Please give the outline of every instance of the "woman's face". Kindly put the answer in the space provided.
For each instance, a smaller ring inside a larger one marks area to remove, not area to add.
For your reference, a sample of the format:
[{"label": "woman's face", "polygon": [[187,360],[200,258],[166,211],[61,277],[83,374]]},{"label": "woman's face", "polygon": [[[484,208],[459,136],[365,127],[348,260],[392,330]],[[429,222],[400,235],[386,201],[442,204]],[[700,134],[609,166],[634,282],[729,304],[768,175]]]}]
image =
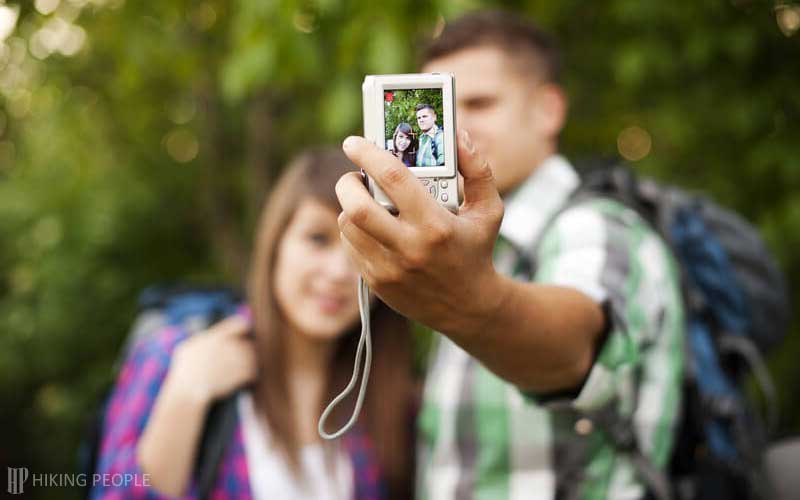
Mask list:
[{"label": "woman's face", "polygon": [[277,249],[274,286],[276,299],[292,330],[304,335],[319,339],[334,339],[353,326],[359,315],[357,299],[357,272],[351,263],[341,242],[336,212],[313,198],[306,198],[299,206],[289,224]]},{"label": "woman's face", "polygon": [[395,137],[395,147],[397,151],[405,151],[409,146],[411,142],[411,138],[403,132],[398,131]]}]

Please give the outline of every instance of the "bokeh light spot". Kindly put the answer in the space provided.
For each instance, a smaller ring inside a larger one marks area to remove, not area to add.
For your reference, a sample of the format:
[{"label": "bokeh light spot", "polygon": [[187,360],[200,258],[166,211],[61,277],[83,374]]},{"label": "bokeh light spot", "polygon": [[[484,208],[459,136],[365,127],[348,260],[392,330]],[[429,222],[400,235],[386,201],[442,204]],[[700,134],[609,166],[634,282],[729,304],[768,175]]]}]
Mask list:
[{"label": "bokeh light spot", "polygon": [[213,6],[206,1],[193,11],[191,15],[191,22],[199,31],[206,31],[212,28],[215,24],[217,20],[217,14]]},{"label": "bokeh light spot", "polygon": [[0,5],[0,42],[6,39],[14,31],[19,15],[19,7],[17,6],[12,7],[3,5]]},{"label": "bokeh light spot", "polygon": [[196,113],[196,106],[194,100],[189,97],[182,97],[174,100],[167,106],[167,111],[172,122],[178,125],[184,125],[193,119]]},{"label": "bokeh light spot", "polygon": [[34,4],[35,8],[40,14],[44,15],[48,15],[55,11],[58,7],[60,3],[60,0],[35,0]]},{"label": "bokeh light spot", "polygon": [[618,150],[621,156],[630,161],[637,161],[642,159],[649,154],[652,146],[652,142],[650,134],[642,128],[637,126],[633,126],[623,129],[618,136],[617,141]]},{"label": "bokeh light spot", "polygon": [[190,131],[183,129],[174,129],[167,134],[164,139],[164,145],[169,155],[176,161],[180,163],[185,163],[194,159],[197,155],[199,151],[199,144],[197,138]]},{"label": "bokeh light spot", "polygon": [[316,20],[314,15],[310,13],[298,10],[294,13],[293,20],[293,24],[296,30],[307,34],[312,33],[316,28],[315,24]]},{"label": "bokeh light spot", "polygon": [[788,37],[793,36],[800,28],[800,7],[787,5],[779,5],[775,7],[776,18],[779,28],[784,35]]}]

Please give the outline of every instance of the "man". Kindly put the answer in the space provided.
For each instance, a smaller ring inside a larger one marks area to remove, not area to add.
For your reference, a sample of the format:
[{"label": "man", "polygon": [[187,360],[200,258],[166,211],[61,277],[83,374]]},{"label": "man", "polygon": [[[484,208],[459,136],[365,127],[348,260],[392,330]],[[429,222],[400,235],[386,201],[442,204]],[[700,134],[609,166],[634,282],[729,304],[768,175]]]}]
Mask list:
[{"label": "man", "polygon": [[[396,218],[372,201],[356,174],[342,177],[336,188],[343,210],[339,222],[346,248],[373,291],[396,310],[443,333],[428,373],[419,424],[418,491],[420,498],[642,498],[653,484],[645,485],[643,469],[664,468],[669,458],[680,400],[683,324],[678,278],[666,246],[633,211],[611,201],[592,200],[562,209],[580,180],[567,160],[556,151],[568,104],[559,83],[559,61],[553,45],[539,30],[505,13],[474,13],[450,24],[428,49],[422,71],[456,74],[459,169],[464,178],[464,201],[457,216],[440,208],[410,173],[389,154],[353,136],[342,144],[347,155],[381,184],[400,211]],[[618,442],[625,433],[636,440],[624,449]]]},{"label": "man", "polygon": [[444,133],[436,124],[437,116],[435,110],[430,104],[422,103],[415,107],[417,122],[422,134],[420,135],[419,148],[417,156],[417,166],[439,166],[445,164],[443,140]]}]

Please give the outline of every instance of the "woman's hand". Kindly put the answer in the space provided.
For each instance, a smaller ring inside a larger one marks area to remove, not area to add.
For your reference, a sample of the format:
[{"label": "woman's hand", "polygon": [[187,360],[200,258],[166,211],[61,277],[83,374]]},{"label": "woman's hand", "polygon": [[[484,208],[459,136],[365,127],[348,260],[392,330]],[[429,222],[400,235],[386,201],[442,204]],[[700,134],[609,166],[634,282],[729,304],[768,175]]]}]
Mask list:
[{"label": "woman's hand", "polygon": [[254,342],[247,335],[251,324],[242,316],[233,316],[222,321],[178,344],[173,353],[166,379],[160,389],[151,414],[137,447],[137,460],[144,473],[149,474],[151,486],[161,492],[171,496],[181,496],[185,493],[196,457],[196,452],[206,414],[209,406],[214,400],[228,395],[236,389],[254,380],[257,374],[257,366]]},{"label": "woman's hand", "polygon": [[177,346],[174,352],[168,375],[168,380],[171,386],[179,387],[206,404],[225,396],[238,388],[254,381],[257,375],[257,365],[254,341],[247,335],[251,328],[250,322],[242,316],[237,315],[225,319],[211,326],[207,331],[194,335]]}]

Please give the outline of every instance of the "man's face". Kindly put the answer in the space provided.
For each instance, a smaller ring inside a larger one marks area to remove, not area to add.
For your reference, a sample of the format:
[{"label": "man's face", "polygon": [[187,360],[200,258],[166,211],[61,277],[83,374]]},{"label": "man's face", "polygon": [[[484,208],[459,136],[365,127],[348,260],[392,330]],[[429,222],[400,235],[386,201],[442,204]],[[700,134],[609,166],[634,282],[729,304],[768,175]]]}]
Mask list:
[{"label": "man's face", "polygon": [[429,108],[424,108],[416,112],[418,126],[424,132],[428,132],[435,124],[437,118],[435,112]]},{"label": "man's face", "polygon": [[[541,161],[555,152],[557,138],[563,116],[563,108],[553,107],[553,99],[561,99],[560,94],[549,87],[540,85],[530,76],[513,66],[504,53],[498,48],[487,46],[466,49],[429,62],[421,69],[425,72],[450,72],[455,75],[456,87],[456,115],[459,127],[467,129],[476,146],[490,162],[499,192],[504,195],[525,180]],[[561,113],[560,117],[552,116]]]}]

